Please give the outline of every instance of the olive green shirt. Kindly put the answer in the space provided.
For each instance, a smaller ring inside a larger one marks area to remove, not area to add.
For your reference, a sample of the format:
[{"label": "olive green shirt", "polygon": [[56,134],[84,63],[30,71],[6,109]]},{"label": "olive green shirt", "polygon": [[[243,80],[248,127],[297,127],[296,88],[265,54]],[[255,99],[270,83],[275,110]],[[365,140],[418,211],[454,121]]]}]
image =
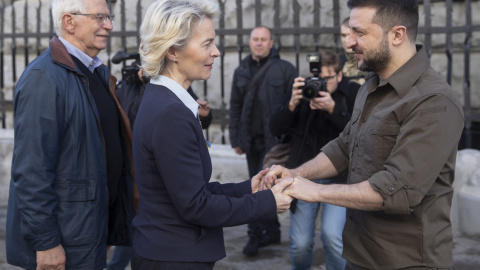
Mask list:
[{"label": "olive green shirt", "polygon": [[339,173],[348,173],[347,183],[353,184],[368,180],[370,184],[383,198],[383,211],[366,211],[347,209],[347,218],[343,233],[343,256],[353,264],[370,269],[394,269],[417,266],[448,268],[453,266],[452,251],[452,233],[450,217],[455,166],[458,143],[464,126],[463,109],[451,88],[440,75],[431,68],[428,56],[424,48],[417,46],[417,53],[406,63],[387,79],[381,79],[374,72],[368,75],[357,96],[351,121],[337,139],[330,142],[322,150],[329,158]]}]

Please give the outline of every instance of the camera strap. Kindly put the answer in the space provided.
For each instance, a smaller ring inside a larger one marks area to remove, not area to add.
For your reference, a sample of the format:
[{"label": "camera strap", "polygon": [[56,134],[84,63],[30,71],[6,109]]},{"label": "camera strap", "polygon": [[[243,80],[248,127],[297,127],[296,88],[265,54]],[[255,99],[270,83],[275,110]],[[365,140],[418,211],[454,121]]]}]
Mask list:
[{"label": "camera strap", "polygon": [[271,64],[274,62],[274,59],[270,59],[260,68],[252,78],[245,88],[244,92],[245,96],[248,92],[255,84],[259,79],[259,78],[263,76],[263,75]]},{"label": "camera strap", "polygon": [[[298,151],[297,160],[296,158],[295,164],[298,164],[301,155],[307,138],[307,134],[310,127],[311,122],[315,112],[312,110],[310,110],[309,114],[305,128],[304,134],[303,134],[301,143],[300,147],[300,151]],[[295,166],[300,166],[298,165],[297,165]]]}]

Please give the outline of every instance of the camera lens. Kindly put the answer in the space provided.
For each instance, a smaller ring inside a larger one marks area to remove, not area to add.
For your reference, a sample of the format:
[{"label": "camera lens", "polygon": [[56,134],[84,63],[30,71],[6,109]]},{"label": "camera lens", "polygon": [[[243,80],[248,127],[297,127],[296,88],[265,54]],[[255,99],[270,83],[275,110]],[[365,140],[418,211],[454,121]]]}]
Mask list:
[{"label": "camera lens", "polygon": [[315,88],[310,86],[305,86],[307,87],[303,88],[302,93],[303,98],[307,100],[311,100],[311,99],[315,98],[316,94],[316,90]]}]

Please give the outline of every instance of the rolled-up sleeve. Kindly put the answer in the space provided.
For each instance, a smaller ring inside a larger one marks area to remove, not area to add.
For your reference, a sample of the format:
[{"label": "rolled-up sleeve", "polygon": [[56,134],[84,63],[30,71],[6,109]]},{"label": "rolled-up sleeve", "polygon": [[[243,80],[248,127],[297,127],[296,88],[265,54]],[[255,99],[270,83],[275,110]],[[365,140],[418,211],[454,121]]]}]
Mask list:
[{"label": "rolled-up sleeve", "polygon": [[[380,193],[384,200],[383,211],[388,214],[407,214],[411,213],[433,186],[436,181],[449,181],[442,179],[442,171],[454,171],[455,159],[452,155],[457,147],[463,127],[463,117],[457,106],[448,98],[441,94],[437,94],[423,98],[417,102],[401,126],[394,146],[390,154],[384,163],[384,169],[372,175],[368,180],[374,190]],[[453,183],[442,183],[450,186]]]}]

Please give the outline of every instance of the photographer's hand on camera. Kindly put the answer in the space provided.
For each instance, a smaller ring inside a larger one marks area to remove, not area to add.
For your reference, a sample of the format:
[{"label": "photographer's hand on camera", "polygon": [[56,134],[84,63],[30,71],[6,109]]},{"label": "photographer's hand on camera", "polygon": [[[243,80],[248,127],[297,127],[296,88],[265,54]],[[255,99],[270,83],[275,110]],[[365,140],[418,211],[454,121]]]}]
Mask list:
[{"label": "photographer's hand on camera", "polygon": [[294,79],[294,83],[293,85],[291,99],[290,99],[288,107],[291,112],[293,112],[300,102],[301,99],[303,98],[302,93],[302,89],[301,89],[305,84],[305,78],[301,77],[298,77]]},{"label": "photographer's hand on camera", "polygon": [[335,104],[335,102],[332,98],[330,92],[320,91],[319,94],[322,97],[313,98],[315,99],[310,100],[310,108],[313,110],[322,110],[327,112],[330,114],[332,114],[334,110]]}]

